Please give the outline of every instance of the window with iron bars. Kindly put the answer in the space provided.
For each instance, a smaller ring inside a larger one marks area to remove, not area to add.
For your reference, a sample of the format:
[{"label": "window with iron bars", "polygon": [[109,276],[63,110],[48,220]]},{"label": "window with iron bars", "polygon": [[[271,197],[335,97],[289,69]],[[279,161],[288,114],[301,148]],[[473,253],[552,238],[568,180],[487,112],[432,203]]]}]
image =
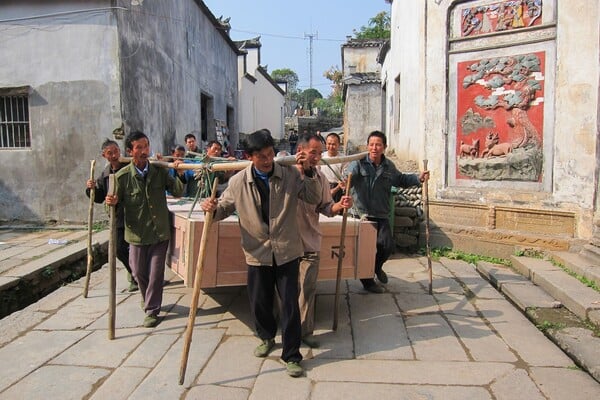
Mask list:
[{"label": "window with iron bars", "polygon": [[0,89],[0,149],[12,149],[27,148],[31,147],[31,142],[29,118],[29,86],[17,88],[6,88]]}]

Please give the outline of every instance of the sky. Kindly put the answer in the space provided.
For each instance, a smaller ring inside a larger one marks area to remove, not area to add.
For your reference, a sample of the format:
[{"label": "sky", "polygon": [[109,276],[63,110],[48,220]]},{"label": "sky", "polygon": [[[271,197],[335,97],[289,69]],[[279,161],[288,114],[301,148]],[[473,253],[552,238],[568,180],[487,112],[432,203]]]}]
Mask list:
[{"label": "sky", "polygon": [[326,98],[331,92],[331,82],[322,75],[332,66],[341,67],[341,45],[346,42],[346,36],[353,36],[353,29],[359,30],[363,26],[367,26],[371,18],[382,11],[390,12],[390,5],[384,0],[304,0],[295,2],[283,0],[202,0],[216,17],[230,18],[231,29],[230,36],[233,40],[242,40],[261,36],[261,65],[266,67],[269,73],[277,69],[289,68],[299,76],[298,89],[305,90],[310,87],[310,42],[308,35],[313,35],[312,48],[312,87],[320,92]]}]

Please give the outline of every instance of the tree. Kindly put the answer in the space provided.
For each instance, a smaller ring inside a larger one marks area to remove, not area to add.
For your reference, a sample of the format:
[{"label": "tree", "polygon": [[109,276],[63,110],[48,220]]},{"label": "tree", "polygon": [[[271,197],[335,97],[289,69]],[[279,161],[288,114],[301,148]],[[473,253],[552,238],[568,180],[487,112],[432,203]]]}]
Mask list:
[{"label": "tree", "polygon": [[331,66],[328,70],[324,72],[323,76],[332,82],[332,87],[333,89],[330,98],[334,97],[341,96],[343,85],[342,83],[343,73],[338,66]]},{"label": "tree", "polygon": [[370,19],[367,26],[362,26],[359,31],[353,30],[354,35],[356,39],[389,39],[391,35],[391,20],[390,16],[386,11],[382,11],[374,17]]},{"label": "tree", "polygon": [[323,97],[321,93],[317,90],[313,88],[310,88],[305,90],[300,93],[301,104],[303,104],[304,108],[309,110],[313,108],[313,104],[316,99],[322,99]]},{"label": "tree", "polygon": [[287,82],[287,92],[291,94],[297,92],[297,87],[299,80],[298,75],[292,70],[288,68],[278,69],[272,71],[270,75],[273,80],[278,81],[283,81]]}]

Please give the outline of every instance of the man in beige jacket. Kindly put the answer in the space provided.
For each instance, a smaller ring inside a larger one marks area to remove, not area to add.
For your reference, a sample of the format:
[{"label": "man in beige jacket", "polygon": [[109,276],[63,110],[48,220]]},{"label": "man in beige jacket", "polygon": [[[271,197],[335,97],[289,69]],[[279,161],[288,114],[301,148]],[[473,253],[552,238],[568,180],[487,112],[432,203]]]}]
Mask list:
[{"label": "man in beige jacket", "polygon": [[277,322],[273,310],[275,288],[281,301],[281,318],[283,350],[281,358],[286,363],[287,373],[296,378],[304,373],[300,363],[302,356],[299,350],[301,342],[301,331],[298,301],[298,277],[299,259],[303,254],[302,242],[298,238],[298,229],[296,214],[299,199],[311,204],[319,203],[322,191],[315,169],[311,167],[304,152],[296,153],[296,162],[303,165],[300,169],[275,163],[274,140],[266,128],[250,134],[246,141],[245,149],[251,162],[249,166],[232,177],[227,188],[218,200],[205,199],[200,205],[205,212],[215,212],[214,219],[218,221],[230,215],[237,210],[241,232],[241,240],[248,268],[247,284],[251,309],[257,333],[262,342],[254,351],[256,357],[266,357],[275,345],[274,338],[277,332]]}]

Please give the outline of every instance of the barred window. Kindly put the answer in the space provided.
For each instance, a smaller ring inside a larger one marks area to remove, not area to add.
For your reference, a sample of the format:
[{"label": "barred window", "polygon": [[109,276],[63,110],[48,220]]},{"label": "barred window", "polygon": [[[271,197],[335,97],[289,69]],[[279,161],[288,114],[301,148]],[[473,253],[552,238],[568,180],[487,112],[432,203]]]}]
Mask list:
[{"label": "barred window", "polygon": [[29,117],[29,86],[17,88],[4,88],[0,89],[0,149],[30,148],[31,144]]}]

